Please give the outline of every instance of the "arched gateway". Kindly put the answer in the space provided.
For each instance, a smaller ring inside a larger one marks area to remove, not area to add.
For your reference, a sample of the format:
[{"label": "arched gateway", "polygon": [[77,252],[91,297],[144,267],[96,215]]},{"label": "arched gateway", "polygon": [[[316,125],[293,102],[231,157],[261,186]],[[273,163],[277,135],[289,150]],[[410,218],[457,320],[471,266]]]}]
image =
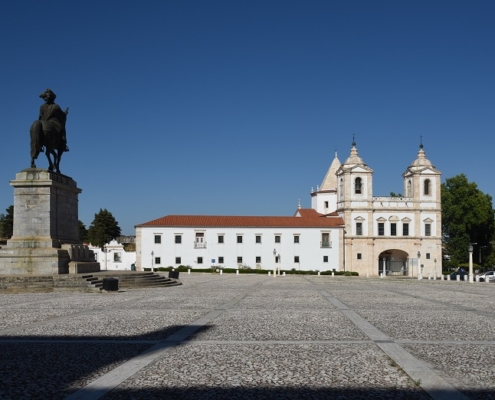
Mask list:
[{"label": "arched gateway", "polygon": [[396,249],[390,249],[380,253],[378,260],[378,275],[382,274],[385,276],[389,275],[398,276],[408,276],[409,269],[408,254],[404,251]]}]

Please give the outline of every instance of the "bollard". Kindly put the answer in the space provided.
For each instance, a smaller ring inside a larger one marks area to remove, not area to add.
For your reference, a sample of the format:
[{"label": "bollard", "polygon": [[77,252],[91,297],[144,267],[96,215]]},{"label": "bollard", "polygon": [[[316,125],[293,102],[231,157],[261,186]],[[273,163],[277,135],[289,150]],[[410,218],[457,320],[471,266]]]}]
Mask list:
[{"label": "bollard", "polygon": [[220,270],[220,275],[224,274],[223,273],[223,270],[221,268]]},{"label": "bollard", "polygon": [[431,275],[429,273],[428,278],[428,280],[431,280]]},{"label": "bollard", "polygon": [[192,273],[191,272],[190,268],[189,270],[188,268],[188,274]]},{"label": "bollard", "polygon": [[460,275],[457,275],[456,279],[459,283],[461,279]]},{"label": "bollard", "polygon": [[332,277],[334,277],[334,271],[332,271]]},{"label": "bollard", "polygon": [[320,276],[320,271],[318,271],[318,276]]},{"label": "bollard", "polygon": [[478,283],[481,281],[478,279],[480,279],[478,275],[475,277],[475,281]]},{"label": "bollard", "polygon": [[450,281],[451,280],[451,276],[449,275],[447,275],[447,281]]},{"label": "bollard", "polygon": [[485,275],[485,281],[486,283],[490,283],[490,282],[489,278]]},{"label": "bollard", "polygon": [[286,272],[284,270],[283,275],[284,276],[286,276]]},{"label": "bollard", "polygon": [[380,273],[380,278],[383,279],[383,273]]},{"label": "bollard", "polygon": [[236,275],[239,275],[239,270],[237,268],[236,273]]},{"label": "bollard", "polygon": [[367,272],[366,277],[369,278],[369,273],[368,274]]},{"label": "bollard", "polygon": [[271,271],[268,271],[268,276],[271,276]]}]

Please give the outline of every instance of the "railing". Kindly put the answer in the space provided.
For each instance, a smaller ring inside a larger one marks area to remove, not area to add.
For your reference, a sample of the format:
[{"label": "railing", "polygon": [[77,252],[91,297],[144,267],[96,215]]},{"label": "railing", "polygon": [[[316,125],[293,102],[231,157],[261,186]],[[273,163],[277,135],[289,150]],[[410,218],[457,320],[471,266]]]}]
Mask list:
[{"label": "railing", "polygon": [[321,242],[320,243],[320,247],[323,248],[332,248],[332,242],[330,241],[323,241]]},{"label": "railing", "polygon": [[207,248],[207,242],[194,242],[194,248],[197,249],[202,249]]}]

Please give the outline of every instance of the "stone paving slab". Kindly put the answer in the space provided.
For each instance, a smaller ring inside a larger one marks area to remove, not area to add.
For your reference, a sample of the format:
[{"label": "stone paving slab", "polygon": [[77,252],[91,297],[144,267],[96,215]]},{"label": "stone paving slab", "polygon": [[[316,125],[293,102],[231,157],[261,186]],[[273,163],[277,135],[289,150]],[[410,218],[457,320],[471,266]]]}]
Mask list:
[{"label": "stone paving slab", "polygon": [[462,387],[462,391],[471,399],[475,400],[480,399],[495,399],[495,345],[473,345],[465,344],[461,346],[455,345],[409,344],[404,344],[403,347],[426,362],[446,380],[455,386]]},{"label": "stone paving slab", "polygon": [[30,309],[21,309],[17,310],[5,309],[0,309],[0,331],[6,329],[16,327],[21,327],[28,324],[50,320],[61,316],[70,315],[75,312],[74,310],[60,309],[45,309],[43,313],[30,307]]},{"label": "stone paving slab", "polygon": [[63,399],[71,393],[147,349],[151,345],[135,344],[93,344],[89,347],[86,343],[76,344],[56,344],[0,343],[0,396],[1,400],[34,399]]},{"label": "stone paving slab", "polygon": [[[206,398],[224,399],[233,398],[267,398],[274,393],[278,394],[277,398],[299,398],[328,399],[330,393],[344,395],[348,398],[410,398],[425,399],[430,398],[423,392],[373,344],[316,345],[312,344],[288,345],[239,344],[222,346],[208,345],[196,345],[192,342],[174,348],[167,354],[124,382],[103,398],[107,400],[123,399],[144,392],[153,398]],[[363,368],[363,365],[374,365],[374,368]]]},{"label": "stone paving slab", "polygon": [[468,312],[456,311],[409,311],[405,312],[401,311],[379,311],[357,310],[358,314],[387,335],[395,339],[414,339],[421,340],[427,338],[430,340],[463,340],[467,339],[476,340],[491,340],[495,339],[495,320],[473,314]]},{"label": "stone paving slab", "polygon": [[137,340],[164,339],[185,325],[199,318],[203,313],[199,311],[151,310],[107,310],[95,313],[80,315],[48,324],[31,327],[11,333],[7,333],[4,337],[31,338],[44,337],[48,339],[72,338],[76,339],[87,338],[133,338]]},{"label": "stone paving slab", "polygon": [[197,333],[193,338],[199,340],[322,340],[338,339],[342,340],[357,339],[367,339],[359,330],[338,311],[304,311],[294,310],[290,311],[272,310],[229,310],[217,319],[208,330]]}]

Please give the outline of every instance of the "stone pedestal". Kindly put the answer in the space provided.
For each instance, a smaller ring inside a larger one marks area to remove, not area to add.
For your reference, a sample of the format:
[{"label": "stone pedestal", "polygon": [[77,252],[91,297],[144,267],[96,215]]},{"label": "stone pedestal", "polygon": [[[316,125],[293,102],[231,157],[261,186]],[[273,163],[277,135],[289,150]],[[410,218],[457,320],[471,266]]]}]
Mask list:
[{"label": "stone pedestal", "polygon": [[0,249],[0,274],[29,274],[36,275],[69,273],[69,269],[77,273],[77,265],[81,265],[86,272],[95,272],[100,270],[99,263],[94,262],[94,254],[78,239],[78,195],[81,191],[74,180],[69,177],[42,169],[30,168],[17,173],[16,179],[10,182],[14,189],[14,226],[13,235],[4,248]]}]

